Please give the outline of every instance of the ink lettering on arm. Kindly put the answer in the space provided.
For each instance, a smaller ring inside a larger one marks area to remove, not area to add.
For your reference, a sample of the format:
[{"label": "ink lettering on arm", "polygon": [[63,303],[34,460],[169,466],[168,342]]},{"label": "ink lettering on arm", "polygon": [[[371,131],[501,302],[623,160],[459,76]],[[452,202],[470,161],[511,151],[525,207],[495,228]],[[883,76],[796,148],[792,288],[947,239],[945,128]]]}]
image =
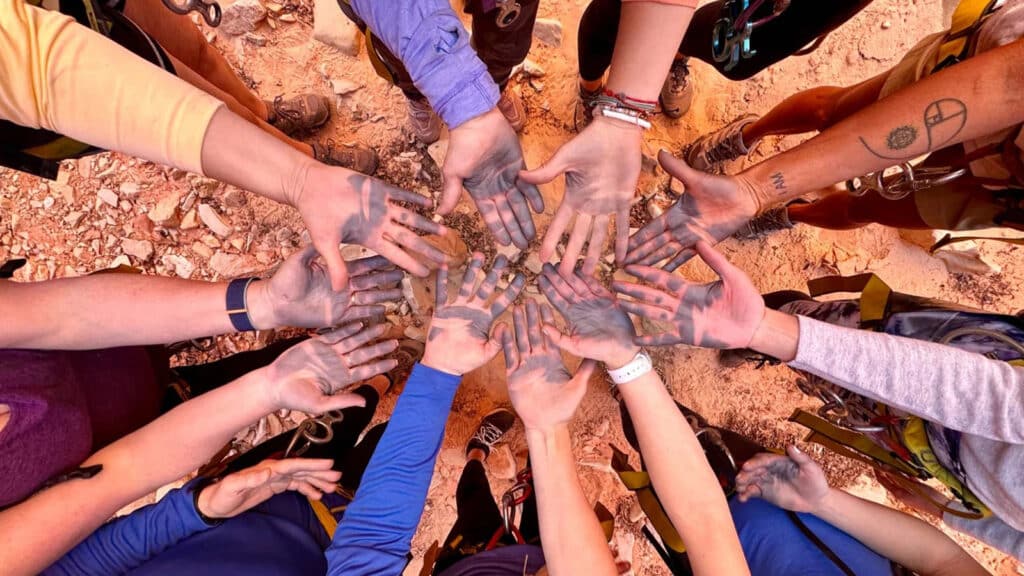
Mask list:
[{"label": "ink lettering on arm", "polygon": [[919,155],[924,152],[930,152],[943,147],[955,138],[965,126],[967,118],[967,106],[957,98],[944,98],[932,102],[926,106],[923,115],[924,132],[927,141],[925,150],[902,154],[897,153],[908,148],[920,139],[920,131],[916,126],[907,124],[896,127],[889,132],[885,141],[885,152],[881,152],[869,144],[864,137],[859,137],[862,144],[870,153],[877,157],[890,160],[902,161]]},{"label": "ink lettering on arm", "polygon": [[781,193],[785,193],[787,189],[783,173],[779,171],[772,174],[771,178],[774,188]]}]

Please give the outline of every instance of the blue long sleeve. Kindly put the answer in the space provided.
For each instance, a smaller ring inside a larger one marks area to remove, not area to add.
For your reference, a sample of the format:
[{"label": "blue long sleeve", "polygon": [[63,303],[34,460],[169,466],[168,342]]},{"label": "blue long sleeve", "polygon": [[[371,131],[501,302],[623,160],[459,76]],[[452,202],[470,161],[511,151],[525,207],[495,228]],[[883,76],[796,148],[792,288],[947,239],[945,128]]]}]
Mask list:
[{"label": "blue long sleeve", "polygon": [[193,504],[193,496],[190,483],[183,488],[171,491],[157,503],[140,509],[130,514],[107,523],[41,574],[48,576],[65,575],[89,575],[106,576],[125,573],[137,567],[188,537],[211,528],[198,515]]},{"label": "blue long sleeve", "polygon": [[404,569],[412,538],[419,523],[453,399],[462,378],[416,364],[384,433],[368,465],[355,499],[349,506],[325,555],[328,563],[328,576],[383,575],[398,575]]},{"label": "blue long sleeve", "polygon": [[452,9],[449,0],[352,0],[351,6],[372,32],[402,61],[416,86],[429,101],[433,108],[451,129],[494,108],[500,96],[498,87],[488,73],[487,68],[470,45],[467,31]]}]

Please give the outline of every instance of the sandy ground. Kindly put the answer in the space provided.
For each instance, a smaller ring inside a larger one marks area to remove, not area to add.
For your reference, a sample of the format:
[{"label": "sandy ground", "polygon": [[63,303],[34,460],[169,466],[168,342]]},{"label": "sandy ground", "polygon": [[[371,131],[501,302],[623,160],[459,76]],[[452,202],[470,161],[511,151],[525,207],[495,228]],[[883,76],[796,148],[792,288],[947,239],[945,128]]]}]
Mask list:
[{"label": "sandy ground", "polygon": [[[302,223],[295,211],[198,177],[113,153],[67,164],[58,184],[0,170],[0,259],[28,254],[30,264],[15,275],[22,281],[74,276],[122,263],[142,267],[147,273],[180,275],[211,280],[269,270],[305,242]],[[1008,244],[981,242],[980,253],[1002,270],[981,276],[954,274],[920,247],[920,235],[874,226],[843,233],[800,227],[751,243],[727,239],[720,247],[732,261],[751,274],[760,290],[802,289],[808,279],[827,274],[875,271],[897,290],[1009,313],[1024,308],[1024,294],[1009,288],[1020,283],[1022,250]],[[336,100],[336,115],[316,138],[363,142],[377,147],[383,159],[379,177],[428,195],[437,195],[441,183],[433,159],[403,131],[405,108],[402,94],[374,75],[363,50],[359,58],[348,57],[312,39],[310,2],[291,0],[299,21],[257,30],[269,41],[263,47],[214,33],[207,35],[263,98],[309,91],[331,94],[330,79],[348,79],[361,88]],[[691,64],[696,94],[691,112],[678,122],[659,117],[645,139],[644,152],[653,158],[660,148],[674,149],[744,112],[763,112],[793,92],[815,86],[852,84],[888,69],[920,37],[943,28],[940,2],[879,0],[827,39],[811,56],[789,59],[745,83],[729,83],[700,61]],[[680,347],[655,351],[656,364],[677,399],[704,414],[713,423],[739,430],[774,448],[800,439],[803,431],[784,421],[796,407],[816,408],[816,403],[795,390],[793,374],[786,367],[721,367],[714,352]],[[610,443],[626,450],[617,409],[603,378],[595,378],[573,425],[580,477],[587,495],[617,514],[617,546],[637,574],[669,574],[640,533],[637,506],[609,469]],[[525,100],[531,117],[521,137],[528,166],[538,165],[571,136],[576,67],[576,25],[586,0],[542,3],[540,17],[560,19],[564,26],[564,42],[558,49],[535,42],[529,58],[545,69],[543,78],[512,83]],[[419,532],[413,543],[414,560],[407,573],[418,574],[422,553],[436,540],[442,541],[455,519],[454,490],[464,462],[464,447],[483,413],[508,403],[500,358],[467,378],[456,398]],[[145,215],[161,200],[175,196],[185,205],[210,204],[234,230],[220,237],[185,213],[182,225],[155,229]],[[832,481],[883,502],[886,495],[861,466],[801,444],[824,464]],[[500,497],[527,456],[520,425],[487,462],[494,493]],[[187,352],[177,362],[199,361],[266,344],[280,334],[261,333],[219,337],[212,352]],[[430,302],[428,283],[415,285],[421,305],[401,306],[389,317],[412,337],[423,333]],[[1023,573],[1017,562],[958,535],[974,556],[1000,574]],[[457,223],[471,249],[491,250],[469,203],[463,201]],[[548,210],[537,218],[543,232],[562,194],[562,182],[544,187]],[[124,255],[124,239],[152,241],[155,254],[144,260]],[[238,434],[245,444],[261,433],[293,425],[296,414]],[[754,160],[791,146],[801,139],[790,137],[762,142]],[[647,195],[667,185],[667,175],[644,173],[637,191]],[[713,274],[701,263],[690,263],[680,272],[689,279],[710,280]],[[384,419],[395,402],[392,396],[382,403],[376,419]],[[105,204],[101,188],[116,193],[115,202]]]}]

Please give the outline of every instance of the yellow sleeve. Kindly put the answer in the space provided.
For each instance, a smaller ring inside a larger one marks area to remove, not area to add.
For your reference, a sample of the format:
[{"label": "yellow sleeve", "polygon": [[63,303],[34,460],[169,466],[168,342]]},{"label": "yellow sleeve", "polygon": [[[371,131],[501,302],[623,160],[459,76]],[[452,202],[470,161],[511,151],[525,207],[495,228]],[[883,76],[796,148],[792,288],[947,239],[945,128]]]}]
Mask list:
[{"label": "yellow sleeve", "polygon": [[201,158],[202,143],[212,116],[222,104],[219,100],[179,79],[64,15],[28,5],[22,0],[0,0],[0,118],[25,126],[47,129],[102,148],[121,152],[202,174]]}]

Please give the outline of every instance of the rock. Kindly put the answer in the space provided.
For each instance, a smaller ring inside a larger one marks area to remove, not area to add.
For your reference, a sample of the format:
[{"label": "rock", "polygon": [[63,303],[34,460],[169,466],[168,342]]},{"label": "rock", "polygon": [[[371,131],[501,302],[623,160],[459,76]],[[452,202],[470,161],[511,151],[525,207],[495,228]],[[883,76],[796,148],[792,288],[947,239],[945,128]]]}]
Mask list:
[{"label": "rock", "polygon": [[211,234],[206,234],[200,239],[202,243],[212,248],[219,248],[221,245],[221,241]]},{"label": "rock", "polygon": [[68,226],[73,228],[78,226],[84,218],[84,212],[74,211],[69,213],[65,216],[63,220]]},{"label": "rock", "polygon": [[543,268],[543,263],[536,252],[531,252],[527,257],[525,263],[525,267],[531,272],[535,274],[540,274]]},{"label": "rock", "polygon": [[201,242],[197,241],[192,243],[191,248],[194,253],[201,257],[206,259],[210,259],[213,255],[213,250]]},{"label": "rock", "polygon": [[642,171],[652,175],[655,175],[659,165],[657,159],[646,154],[642,154]]},{"label": "rock", "polygon": [[631,523],[635,524],[639,523],[645,519],[645,514],[639,503],[636,499],[630,499],[629,510],[628,508],[627,517]]},{"label": "rock", "polygon": [[426,335],[423,329],[414,326],[410,326],[405,329],[404,334],[408,338],[420,342],[426,342]]},{"label": "rock", "polygon": [[413,280],[408,276],[404,276],[401,281],[401,287],[403,296],[413,312],[415,314],[419,315],[422,309],[417,292],[412,284]]},{"label": "rock", "polygon": [[260,34],[255,33],[251,32],[248,32],[243,35],[243,40],[255,46],[260,47],[266,46],[268,41],[266,37]]},{"label": "rock", "polygon": [[267,17],[267,11],[259,0],[237,0],[223,8],[221,24],[217,27],[219,31],[232,36],[236,36],[255,31],[260,23]]},{"label": "rock", "polygon": [[76,164],[79,174],[83,179],[87,179],[91,178],[92,172],[92,168],[91,157],[86,156],[76,160]]},{"label": "rock", "polygon": [[314,24],[313,39],[332,47],[349,56],[358,57],[362,34],[354,23],[346,17],[335,0],[314,0]]},{"label": "rock", "polygon": [[122,239],[121,248],[123,253],[133,257],[142,262],[146,262],[150,260],[154,252],[153,244],[149,241],[145,240],[137,240],[129,238]]},{"label": "rock", "polygon": [[343,96],[354,92],[362,88],[362,86],[350,80],[342,78],[330,79],[332,90],[336,95]]},{"label": "rock", "polygon": [[362,246],[354,244],[342,245],[341,252],[342,258],[346,261],[351,261],[371,257],[377,255],[374,251],[368,249]]},{"label": "rock", "polygon": [[116,208],[118,205],[119,199],[116,193],[112,190],[108,188],[102,188],[97,191],[97,195],[101,201],[108,205]]},{"label": "rock", "polygon": [[434,161],[438,168],[442,168],[446,155],[449,142],[448,140],[440,140],[428,146],[428,154]]},{"label": "rock", "polygon": [[198,228],[199,224],[198,217],[196,209],[194,208],[190,210],[183,216],[179,227],[183,230],[190,230]]},{"label": "rock", "polygon": [[216,210],[207,204],[200,204],[198,208],[198,214],[201,221],[212,231],[219,236],[223,238],[228,236],[232,233],[233,229],[229,224],[225,223]]},{"label": "rock", "polygon": [[51,190],[60,196],[68,206],[73,205],[75,200],[75,192],[73,187],[65,183],[55,182],[50,184]]},{"label": "rock", "polygon": [[281,22],[292,23],[297,22],[297,19],[294,13],[287,13],[282,15],[277,19]]},{"label": "rock", "polygon": [[178,192],[173,192],[161,198],[153,208],[149,211],[147,215],[150,220],[156,224],[164,226],[174,226],[179,222],[178,215],[178,205],[180,200],[180,196]]},{"label": "rock", "polygon": [[139,185],[134,182],[122,182],[119,187],[119,194],[122,196],[128,197],[130,198],[135,196],[139,193],[140,189]]},{"label": "rock", "polygon": [[172,271],[181,278],[188,279],[191,277],[194,272],[195,268],[194,264],[186,258],[178,255],[170,254],[164,256],[162,260],[165,267]]},{"label": "rock", "polygon": [[127,267],[131,267],[131,263],[127,256],[122,254],[114,258],[114,260],[109,264],[108,268],[113,269],[123,266]]},{"label": "rock", "polygon": [[505,256],[510,263],[516,262],[520,256],[521,250],[513,244],[505,246],[497,244],[496,249],[497,254]]},{"label": "rock", "polygon": [[42,201],[42,209],[48,210],[52,208],[55,202],[54,197],[48,196]]},{"label": "rock", "polygon": [[892,25],[891,21],[887,20],[886,20],[881,23],[881,29],[886,30],[892,27]]},{"label": "rock", "polygon": [[554,47],[560,47],[562,42],[562,25],[560,21],[556,19],[544,19],[538,18],[535,22],[533,33],[534,38],[544,43]]},{"label": "rock", "polygon": [[131,226],[136,235],[143,235],[152,237],[154,230],[154,224],[148,217],[146,214],[138,214],[132,219]]},{"label": "rock", "polygon": [[221,201],[224,206],[232,208],[239,208],[245,206],[247,203],[247,198],[245,194],[242,190],[235,188],[229,188],[221,197]]},{"label": "rock", "polygon": [[504,444],[491,451],[491,453],[487,459],[487,470],[495,477],[502,480],[513,480],[517,472],[517,467],[515,459],[508,445]]},{"label": "rock", "polygon": [[543,77],[546,73],[543,67],[529,59],[525,59],[521,68],[521,75],[526,79]]},{"label": "rock", "polygon": [[221,251],[217,251],[209,260],[209,266],[211,270],[223,277],[232,278],[246,275],[252,273],[255,267],[247,257],[225,253]]}]

